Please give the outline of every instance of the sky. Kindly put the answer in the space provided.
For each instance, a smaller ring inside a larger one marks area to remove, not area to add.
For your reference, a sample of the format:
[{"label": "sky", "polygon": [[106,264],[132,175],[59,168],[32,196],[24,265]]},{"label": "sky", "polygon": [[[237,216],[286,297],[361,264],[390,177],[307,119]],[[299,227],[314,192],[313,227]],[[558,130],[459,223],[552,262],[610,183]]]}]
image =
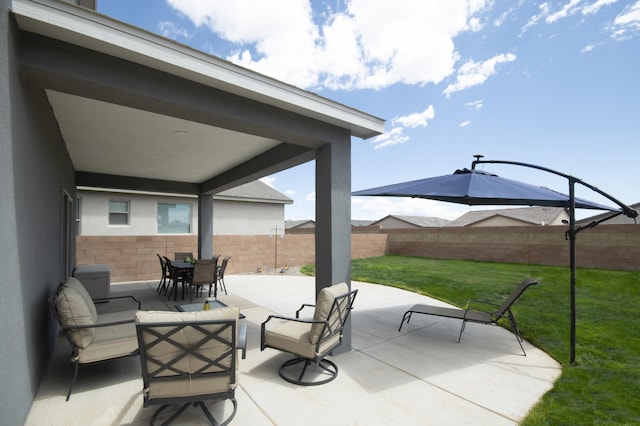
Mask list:
[{"label": "sky", "polygon": [[[629,205],[640,201],[637,172],[640,152],[640,0],[571,0],[551,1],[501,0],[241,0],[97,0],[99,12],[386,120],[385,133],[369,139],[352,138],[352,191],[453,173],[456,169],[469,168],[476,154],[483,154],[486,160],[508,160],[538,165],[576,177]],[[391,215],[429,216],[452,220],[471,209],[467,206],[421,199],[374,197],[352,197],[352,219],[375,220]],[[285,220],[313,220],[315,216],[315,162],[311,162],[261,179],[293,200],[285,209]],[[567,179],[526,167],[506,165],[481,165],[477,167],[506,177],[568,193]],[[608,205],[616,205],[579,183],[575,195]],[[600,212],[578,210],[578,219]]]}]

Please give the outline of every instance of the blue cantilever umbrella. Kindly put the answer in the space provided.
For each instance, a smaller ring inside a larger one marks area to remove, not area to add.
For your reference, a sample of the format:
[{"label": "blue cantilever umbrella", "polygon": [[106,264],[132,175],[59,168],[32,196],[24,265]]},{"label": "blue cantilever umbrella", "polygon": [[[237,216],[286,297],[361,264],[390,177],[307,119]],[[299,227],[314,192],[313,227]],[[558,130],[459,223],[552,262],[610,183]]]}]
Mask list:
[{"label": "blue cantilever umbrella", "polygon": [[[638,212],[595,187],[572,176],[543,167],[530,164],[510,161],[499,161],[481,160],[482,156],[478,154],[470,169],[457,170],[453,174],[401,183],[353,192],[353,196],[385,196],[423,198],[469,205],[514,205],[564,207],[569,211],[570,220],[567,234],[570,245],[571,299],[571,311],[570,364],[575,364],[575,339],[576,314],[575,303],[576,271],[575,246],[576,234],[583,229],[590,228],[604,221],[621,214],[634,218],[638,217]],[[561,176],[569,180],[569,196],[547,188],[499,177],[497,175],[475,169],[476,164],[506,164],[533,168]],[[610,216],[583,227],[575,226],[575,208],[605,210],[613,212]],[[604,196],[620,207],[614,208],[575,197],[574,189],[576,182]]]},{"label": "blue cantilever umbrella", "polygon": [[[422,198],[471,205],[520,205],[531,206],[570,207],[570,197],[566,195],[550,189],[500,177],[488,172],[472,169],[457,170],[451,175],[447,175],[388,185],[354,192],[353,196],[385,196]],[[575,197],[575,207],[580,208],[615,211],[620,210]]]}]

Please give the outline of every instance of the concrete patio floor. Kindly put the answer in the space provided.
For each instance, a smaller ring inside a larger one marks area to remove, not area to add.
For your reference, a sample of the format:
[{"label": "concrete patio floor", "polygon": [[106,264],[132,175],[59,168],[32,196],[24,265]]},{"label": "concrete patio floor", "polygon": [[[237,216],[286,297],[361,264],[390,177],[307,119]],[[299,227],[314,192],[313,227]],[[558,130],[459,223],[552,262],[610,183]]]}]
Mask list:
[{"label": "concrete patio floor", "polygon": [[[527,356],[523,356],[514,334],[500,327],[468,323],[461,343],[456,343],[461,321],[418,314],[398,333],[398,327],[404,312],[415,303],[445,304],[410,292],[369,283],[353,282],[351,287],[359,289],[352,314],[352,350],[330,358],[339,366],[338,378],[329,384],[313,387],[302,387],[287,383],[278,376],[279,365],[292,356],[272,349],[260,352],[260,325],[271,313],[292,316],[302,303],[313,303],[315,278],[295,275],[226,275],[228,294],[218,296],[223,302],[240,307],[248,322],[248,345],[246,359],[239,361],[239,385],[236,391],[238,411],[232,425],[371,425],[392,424],[415,425],[513,425],[520,421],[561,374],[561,366],[542,351],[524,341]],[[82,368],[69,402],[64,402],[73,369],[68,356],[70,349],[65,340],[60,339],[27,419],[26,425],[147,425],[156,407],[143,408],[142,383],[138,356]],[[174,308],[174,302],[155,295],[157,281],[112,284],[111,295],[133,294],[141,301],[144,310],[166,310]],[[190,408],[173,424],[192,425],[206,424],[199,409]],[[210,403],[214,417],[231,405]]]}]

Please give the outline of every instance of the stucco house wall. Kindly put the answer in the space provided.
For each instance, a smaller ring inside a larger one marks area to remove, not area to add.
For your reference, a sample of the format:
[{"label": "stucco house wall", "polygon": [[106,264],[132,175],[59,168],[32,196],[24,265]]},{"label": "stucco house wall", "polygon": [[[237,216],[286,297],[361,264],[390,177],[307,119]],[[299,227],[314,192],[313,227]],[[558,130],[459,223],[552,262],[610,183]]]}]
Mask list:
[{"label": "stucco house wall", "polygon": [[[198,199],[194,197],[183,197],[139,194],[123,192],[114,192],[79,190],[77,195],[79,203],[78,235],[83,236],[134,236],[177,235],[158,232],[158,203],[190,204],[191,208],[191,231],[181,235],[198,235]],[[277,226],[282,230],[284,226],[284,203],[278,200],[264,201],[217,199],[214,195],[213,212],[213,235],[268,235]],[[110,201],[129,201],[129,223],[125,225],[109,225],[109,201]]]},{"label": "stucco house wall", "polygon": [[3,325],[0,332],[0,357],[2,364],[0,371],[0,423],[8,425],[23,424],[56,340],[52,314],[47,308],[47,301],[52,291],[65,274],[69,257],[75,258],[75,240],[71,239],[67,251],[63,252],[63,236],[65,212],[64,191],[74,200],[75,196],[74,169],[49,105],[42,91],[35,90],[19,78],[17,64],[21,36],[10,13],[11,0],[0,0],[0,179],[2,191],[0,206],[0,264],[3,282],[3,295],[0,299],[0,314]]}]

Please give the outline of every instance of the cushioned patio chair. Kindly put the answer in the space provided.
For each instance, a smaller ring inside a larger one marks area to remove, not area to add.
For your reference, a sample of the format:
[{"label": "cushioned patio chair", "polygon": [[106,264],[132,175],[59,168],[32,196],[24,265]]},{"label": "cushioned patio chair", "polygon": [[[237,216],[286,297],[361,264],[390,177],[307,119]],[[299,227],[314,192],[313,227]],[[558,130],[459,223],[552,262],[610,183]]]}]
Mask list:
[{"label": "cushioned patio chair", "polygon": [[[460,319],[462,320],[462,324],[458,340],[459,343],[467,322],[471,322],[485,324],[497,324],[498,320],[504,318],[508,320],[520,346],[526,357],[526,353],[521,342],[523,341],[514,316],[510,308],[515,302],[524,292],[528,288],[532,285],[537,284],[537,280],[529,278],[522,281],[519,285],[501,305],[495,304],[480,300],[473,301],[468,304],[467,309],[440,307],[423,304],[416,304],[406,311],[403,317],[398,331],[400,331],[406,320],[407,325],[414,313]],[[489,306],[497,307],[497,309],[489,310],[475,310],[471,309],[472,303],[479,303]]]},{"label": "cushioned patio chair", "polygon": [[[74,371],[71,383],[66,398],[68,402],[78,374],[78,370],[81,365],[92,364],[130,356],[137,356],[138,348],[134,318],[135,312],[140,309],[140,302],[131,296],[115,297],[93,300],[79,280],[69,276],[66,281],[60,285],[50,299],[50,303],[53,309],[61,331],[66,337],[72,347],[71,360],[74,365]],[[113,305],[123,303],[122,310],[103,314],[99,314],[94,303],[103,303],[108,301],[113,311]]]},{"label": "cushioned patio chair", "polygon": [[[295,318],[270,315],[261,327],[261,351],[268,347],[291,353],[296,357],[283,363],[280,368],[279,373],[282,378],[291,383],[308,386],[328,383],[337,377],[338,371],[336,364],[326,358],[335,349],[341,345],[344,327],[353,305],[358,290],[350,291],[346,282],[321,289],[315,305],[304,304],[297,312]],[[300,312],[306,307],[315,307],[313,319],[300,319]],[[308,370],[310,366],[314,367],[314,371]],[[271,320],[279,320],[272,323],[268,325]]]},{"label": "cushioned patio chair", "polygon": [[[211,423],[225,425],[233,419],[237,410],[235,391],[237,384],[237,327],[239,310],[236,306],[205,311],[189,312],[153,312],[141,311],[136,314],[136,326],[140,350],[140,358],[142,369],[144,407],[160,405],[153,415],[151,421],[152,426],[158,417],[165,413],[170,416],[162,425],[169,424],[179,416],[191,405],[200,408]],[[229,400],[232,405],[230,414],[226,404],[216,404],[217,409],[226,420],[219,424],[204,403],[213,400],[221,402]],[[171,405],[178,405],[174,411],[166,411]]]}]

